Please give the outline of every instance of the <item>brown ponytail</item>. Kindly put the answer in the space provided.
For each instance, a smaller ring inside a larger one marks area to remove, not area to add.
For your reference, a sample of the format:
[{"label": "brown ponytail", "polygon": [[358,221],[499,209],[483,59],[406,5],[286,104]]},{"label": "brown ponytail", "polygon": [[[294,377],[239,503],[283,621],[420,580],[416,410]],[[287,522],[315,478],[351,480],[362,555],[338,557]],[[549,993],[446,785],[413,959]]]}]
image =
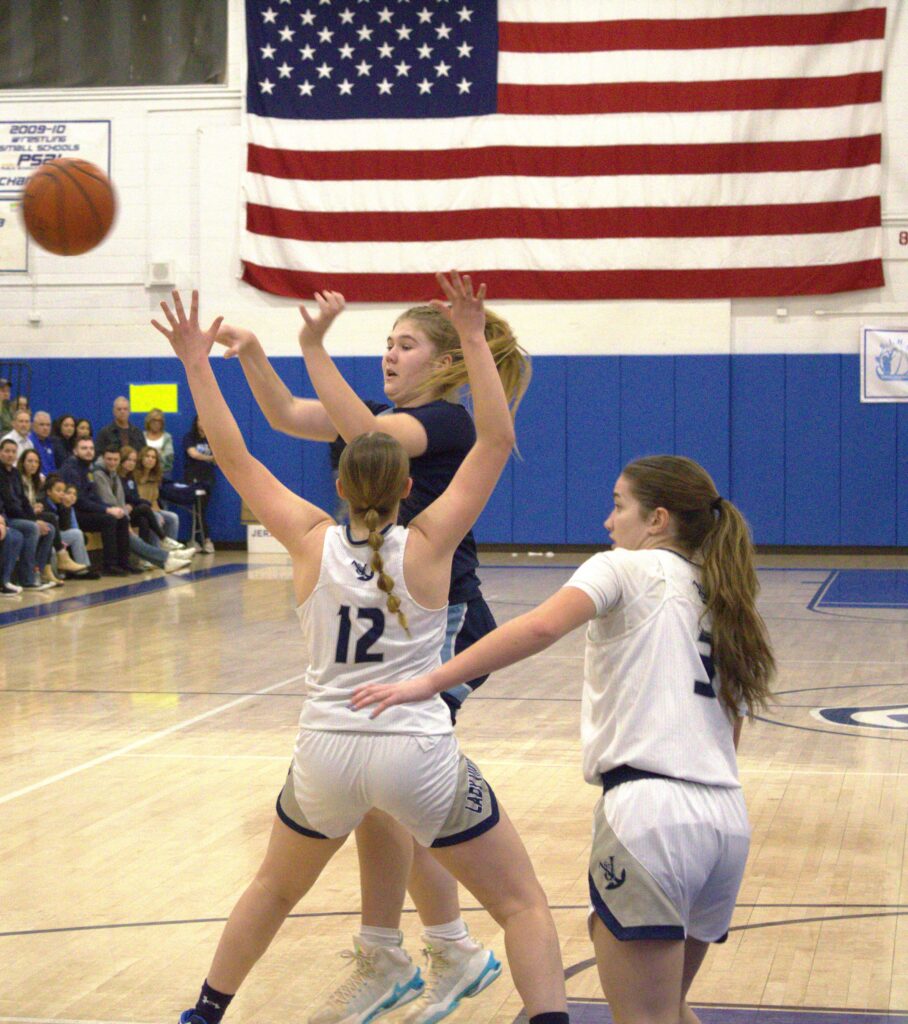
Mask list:
[{"label": "brown ponytail", "polygon": [[622,472],[639,504],[648,512],[663,507],[671,514],[679,546],[702,557],[702,582],[706,595],[705,613],[711,620],[713,659],[720,677],[720,695],[730,714],[743,702],[750,713],[767,707],[775,662],[764,621],[755,606],[759,587],[754,561],[754,551],[747,523],[735,505],[720,496],[710,476],[697,462],[680,456],[650,456],[628,464]]},{"label": "brown ponytail", "polygon": [[372,552],[371,567],[376,575],[378,588],[387,595],[387,609],[396,615],[403,629],[409,633],[407,618],[401,610],[401,599],[393,593],[394,581],[384,570],[384,564],[380,552],[384,539],[377,527],[380,521],[388,516],[399,502],[409,477],[409,459],[401,444],[389,435],[381,432],[373,432],[357,436],[343,451],[339,463],[339,478],[352,515],[362,519],[369,531],[368,542]]}]

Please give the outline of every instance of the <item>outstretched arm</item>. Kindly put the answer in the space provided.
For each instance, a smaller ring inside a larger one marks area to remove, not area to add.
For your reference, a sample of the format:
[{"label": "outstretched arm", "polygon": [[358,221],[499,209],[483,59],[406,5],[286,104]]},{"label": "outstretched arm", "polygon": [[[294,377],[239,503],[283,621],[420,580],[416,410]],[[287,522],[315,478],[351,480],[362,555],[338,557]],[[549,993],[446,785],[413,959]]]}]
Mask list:
[{"label": "outstretched arm", "polygon": [[339,433],[348,443],[361,434],[377,430],[391,434],[400,442],[409,456],[414,457],[421,455],[426,451],[428,439],[425,429],[419,421],[405,413],[384,415],[379,419],[351,388],[324,347],[324,337],[333,322],[345,307],[344,296],[337,292],[325,291],[314,295],[319,311],[313,315],[303,306],[299,306],[304,322],[300,335],[300,343],[309,376],[324,410]]},{"label": "outstretched arm", "polygon": [[449,280],[442,274],[435,275],[449,302],[434,301],[433,305],[451,320],[458,333],[468,375],[476,430],[476,441],[444,492],[409,524],[410,528],[422,532],[434,552],[454,550],[482,512],[515,445],[515,432],[507,400],[494,358],[485,336],[484,283],[474,296],[471,277],[453,272]]},{"label": "outstretched arm", "polygon": [[397,704],[423,700],[459,684],[508,666],[542,651],[596,615],[594,603],[587,594],[575,587],[562,588],[538,607],[499,627],[429,674],[401,683],[363,685],[354,690],[350,706],[357,710],[376,704],[370,717],[375,717],[386,708]]},{"label": "outstretched arm", "polygon": [[174,310],[162,301],[161,305],[170,328],[166,328],[156,321],[151,322],[167,338],[183,363],[196,408],[219,466],[264,526],[291,552],[298,547],[303,537],[316,525],[332,521],[325,512],[287,489],[248,451],[241,433],[223,397],[210,364],[209,353],[221,322],[218,317],[207,331],[202,331],[198,322],[198,293],[194,290],[188,318],[178,292],[173,291]]},{"label": "outstretched arm", "polygon": [[295,397],[281,379],[269,361],[256,335],[250,331],[222,323],[215,340],[226,347],[225,357],[238,357],[249,385],[257,402],[271,427],[284,433],[311,440],[334,441],[339,434],[320,401]]}]

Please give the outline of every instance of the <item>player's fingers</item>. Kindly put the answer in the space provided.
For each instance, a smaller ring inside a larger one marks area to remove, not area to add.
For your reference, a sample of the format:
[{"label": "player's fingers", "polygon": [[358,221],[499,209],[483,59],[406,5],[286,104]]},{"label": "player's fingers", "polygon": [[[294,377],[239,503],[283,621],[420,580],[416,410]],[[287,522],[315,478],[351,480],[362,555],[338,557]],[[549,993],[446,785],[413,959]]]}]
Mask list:
[{"label": "player's fingers", "polygon": [[443,272],[436,272],[435,276],[438,283],[444,293],[449,299],[453,299],[456,294],[451,284],[446,276]]},{"label": "player's fingers", "polygon": [[472,297],[473,295],[472,283],[470,275],[464,275],[462,279],[465,296]]},{"label": "player's fingers", "polygon": [[170,340],[172,336],[172,332],[167,329],[163,326],[156,320],[152,318],[151,325],[157,329],[161,333]]},{"label": "player's fingers", "polygon": [[163,300],[160,304],[163,312],[165,316],[172,328],[176,329],[178,322],[170,308]]},{"label": "player's fingers", "polygon": [[223,316],[218,316],[213,322],[208,332],[210,335],[215,336],[220,328],[223,321]]},{"label": "player's fingers", "polygon": [[185,320],[185,311],[181,297],[178,291],[174,289],[172,296],[175,310],[177,315],[180,320]]},{"label": "player's fingers", "polygon": [[193,288],[191,295],[190,317],[193,323],[198,323],[198,316],[199,294],[197,290]]},{"label": "player's fingers", "polygon": [[486,284],[482,283],[475,297],[480,301],[484,301],[486,294]]}]

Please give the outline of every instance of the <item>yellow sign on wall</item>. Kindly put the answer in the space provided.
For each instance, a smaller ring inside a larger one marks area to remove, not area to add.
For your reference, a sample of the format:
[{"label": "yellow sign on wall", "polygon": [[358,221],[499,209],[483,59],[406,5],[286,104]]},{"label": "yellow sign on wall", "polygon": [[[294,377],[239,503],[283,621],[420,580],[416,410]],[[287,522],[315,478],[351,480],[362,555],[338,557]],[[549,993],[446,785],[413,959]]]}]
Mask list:
[{"label": "yellow sign on wall", "polygon": [[154,408],[160,409],[164,413],[178,413],[178,384],[130,384],[130,404],[132,413],[138,413],[147,412]]}]

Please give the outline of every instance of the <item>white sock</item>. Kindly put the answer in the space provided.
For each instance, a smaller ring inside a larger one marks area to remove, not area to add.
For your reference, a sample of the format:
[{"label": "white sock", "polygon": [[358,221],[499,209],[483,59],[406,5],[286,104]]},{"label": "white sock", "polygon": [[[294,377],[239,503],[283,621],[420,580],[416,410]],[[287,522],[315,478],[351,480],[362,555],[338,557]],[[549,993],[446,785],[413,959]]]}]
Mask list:
[{"label": "white sock", "polygon": [[424,930],[424,934],[427,939],[441,940],[454,942],[462,940],[468,937],[468,930],[462,918],[462,916],[446,924],[427,926]]},{"label": "white sock", "polygon": [[362,945],[373,947],[379,946],[388,947],[401,947],[403,940],[403,934],[401,930],[367,926],[362,926],[359,933],[358,938]]}]

